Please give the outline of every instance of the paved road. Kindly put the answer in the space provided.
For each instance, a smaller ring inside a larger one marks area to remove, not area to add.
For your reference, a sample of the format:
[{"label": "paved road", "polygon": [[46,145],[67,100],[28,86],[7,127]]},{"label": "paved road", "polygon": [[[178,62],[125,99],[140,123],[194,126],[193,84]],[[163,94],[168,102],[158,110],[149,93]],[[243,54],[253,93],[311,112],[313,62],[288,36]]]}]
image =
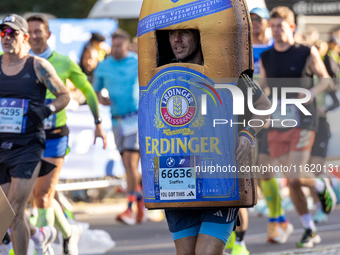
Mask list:
[{"label": "paved road", "polygon": [[[116,247],[110,251],[105,254],[107,255],[149,255],[154,254],[171,255],[175,254],[175,250],[173,242],[165,221],[157,222],[147,222],[141,225],[133,226],[127,226],[115,221],[116,210],[108,214],[104,213],[97,215],[78,217],[78,220],[89,221],[91,229],[102,229],[108,232],[112,238],[116,243]],[[328,222],[317,227],[323,242],[312,250],[303,250],[293,251],[295,248],[295,242],[302,236],[303,230],[297,214],[293,211],[287,213],[288,218],[295,228],[295,231],[286,244],[278,245],[271,244],[266,242],[266,233],[267,219],[264,217],[260,218],[254,213],[250,213],[249,229],[246,234],[245,240],[248,248],[251,254],[282,255],[300,254],[327,255],[340,255],[340,206],[338,206],[336,211],[330,216]]]}]

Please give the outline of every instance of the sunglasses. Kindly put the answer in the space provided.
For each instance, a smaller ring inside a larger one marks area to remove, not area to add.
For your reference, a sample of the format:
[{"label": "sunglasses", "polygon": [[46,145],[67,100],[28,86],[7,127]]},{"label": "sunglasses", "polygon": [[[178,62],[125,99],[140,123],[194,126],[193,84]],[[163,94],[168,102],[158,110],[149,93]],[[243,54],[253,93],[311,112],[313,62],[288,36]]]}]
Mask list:
[{"label": "sunglasses", "polygon": [[262,19],[263,18],[260,17],[256,18],[251,18],[252,23],[253,21],[257,21],[257,22],[261,23]]},{"label": "sunglasses", "polygon": [[1,30],[0,36],[3,38],[4,37],[7,35],[11,37],[12,38],[17,36],[17,34],[18,36],[20,32],[16,30],[12,29],[5,29]]}]

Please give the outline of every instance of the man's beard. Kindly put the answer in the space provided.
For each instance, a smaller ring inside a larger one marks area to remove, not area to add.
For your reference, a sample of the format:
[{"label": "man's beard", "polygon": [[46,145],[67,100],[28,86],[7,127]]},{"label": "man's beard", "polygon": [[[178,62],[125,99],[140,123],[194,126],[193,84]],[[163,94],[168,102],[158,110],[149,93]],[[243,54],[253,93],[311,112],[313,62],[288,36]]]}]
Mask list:
[{"label": "man's beard", "polygon": [[200,49],[200,48],[197,44],[197,46],[193,52],[187,56],[182,59],[177,59],[181,62],[185,62],[185,63],[190,61],[193,60],[199,51]]}]

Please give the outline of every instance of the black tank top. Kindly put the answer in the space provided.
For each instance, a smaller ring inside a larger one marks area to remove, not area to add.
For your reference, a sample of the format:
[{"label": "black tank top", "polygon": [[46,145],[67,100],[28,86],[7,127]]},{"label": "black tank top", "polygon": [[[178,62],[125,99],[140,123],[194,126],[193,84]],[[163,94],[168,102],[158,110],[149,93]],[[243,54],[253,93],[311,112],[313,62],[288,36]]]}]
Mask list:
[{"label": "black tank top", "polygon": [[[28,106],[28,110],[36,107],[40,107],[44,105],[45,98],[46,94],[46,87],[39,80],[36,75],[33,64],[34,58],[33,56],[28,56],[25,64],[22,70],[17,74],[12,76],[8,76],[3,73],[0,64],[0,98],[6,98],[27,99],[29,102]],[[0,132],[0,141],[11,142],[16,145],[25,145],[29,143],[32,139],[37,139],[44,143],[45,137],[44,131],[42,122],[39,126],[34,126],[28,118],[25,133],[4,133]]]},{"label": "black tank top", "polygon": [[[284,52],[277,51],[274,47],[262,53],[261,56],[262,61],[267,77],[266,81],[271,90],[273,87],[277,88],[278,94],[278,99],[281,99],[281,88],[298,87],[308,89],[313,88],[313,83],[312,74],[308,73],[306,66],[311,51],[311,47],[296,43]],[[299,127],[302,128],[312,130],[316,130],[317,125],[316,108],[316,103],[314,99],[314,102],[303,106],[313,115],[309,116],[305,116],[299,109],[300,123]],[[298,93],[287,93],[287,98],[297,98]],[[279,131],[286,131],[286,128],[282,129]]]}]

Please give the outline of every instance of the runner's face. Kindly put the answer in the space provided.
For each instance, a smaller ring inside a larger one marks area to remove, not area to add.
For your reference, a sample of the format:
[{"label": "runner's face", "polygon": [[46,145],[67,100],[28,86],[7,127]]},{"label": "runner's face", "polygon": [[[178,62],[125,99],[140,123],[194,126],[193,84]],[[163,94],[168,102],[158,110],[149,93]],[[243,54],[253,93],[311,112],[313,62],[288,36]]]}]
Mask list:
[{"label": "runner's face", "polygon": [[29,43],[34,53],[39,54],[43,53],[46,50],[47,46],[47,40],[48,40],[50,36],[50,32],[48,31],[43,23],[39,21],[30,21],[29,23],[28,21],[28,26],[30,38],[29,39]]},{"label": "runner's face", "polygon": [[252,23],[253,31],[254,34],[260,34],[265,31],[268,26],[268,22],[267,19],[261,17],[253,13],[251,15],[250,13]]},{"label": "runner's face", "polygon": [[272,31],[272,35],[275,41],[275,42],[279,43],[288,42],[290,38],[293,38],[293,34],[295,27],[295,25],[289,25],[287,21],[285,19],[281,18],[271,18],[270,21],[270,26]]},{"label": "runner's face", "polygon": [[[4,53],[11,54],[18,54],[20,51],[24,46],[25,42],[25,38],[23,33],[19,31],[15,31],[11,28],[9,26],[5,26],[2,30],[3,31],[7,31],[4,33],[4,37],[1,37],[1,42]],[[7,33],[10,32],[11,30],[11,33]]]},{"label": "runner's face", "polygon": [[201,59],[201,55],[199,49],[199,42],[196,34],[191,30],[182,29],[180,30],[173,30],[169,31],[169,40],[171,47],[172,50],[175,56],[180,62],[184,62],[200,64],[198,59]]},{"label": "runner's face", "polygon": [[126,39],[118,37],[112,40],[112,43],[111,54],[116,60],[120,60],[125,58],[128,54],[129,50],[129,43]]},{"label": "runner's face", "polygon": [[98,64],[98,51],[94,49],[92,51],[92,49],[84,52],[84,55],[82,61],[83,67],[89,72],[93,71],[97,66]]}]

